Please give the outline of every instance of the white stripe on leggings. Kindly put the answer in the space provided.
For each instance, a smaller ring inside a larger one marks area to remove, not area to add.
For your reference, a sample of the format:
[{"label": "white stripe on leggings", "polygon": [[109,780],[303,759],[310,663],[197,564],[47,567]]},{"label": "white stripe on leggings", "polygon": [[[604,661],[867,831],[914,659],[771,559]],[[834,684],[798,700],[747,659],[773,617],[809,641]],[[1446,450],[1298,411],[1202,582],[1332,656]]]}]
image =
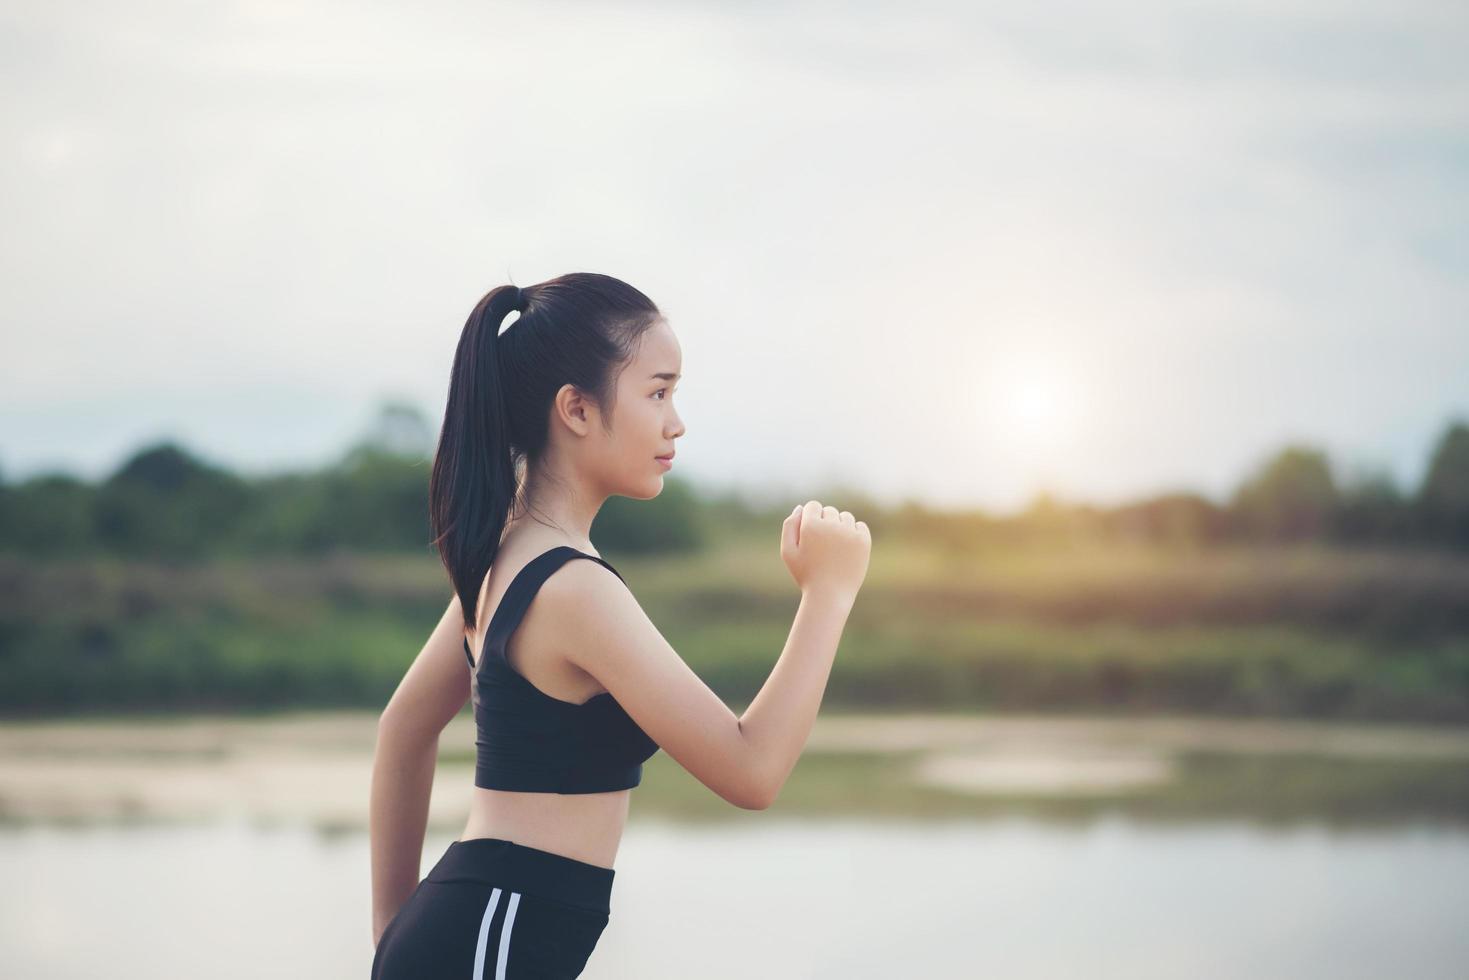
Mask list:
[{"label": "white stripe on leggings", "polygon": [[[498,887],[493,890],[483,915],[478,937],[473,972],[471,980],[483,980],[488,936],[492,921],[502,891]],[[510,937],[520,897],[520,893],[512,892],[510,898],[502,927],[496,962],[496,980],[506,980],[506,968],[510,944]]]},{"label": "white stripe on leggings", "polygon": [[506,966],[510,945],[511,930],[513,926],[520,897],[519,893],[512,892],[506,915],[502,928],[498,953],[496,973],[496,980],[506,980]]},{"label": "white stripe on leggings", "polygon": [[483,916],[478,935],[472,980],[481,980],[483,974],[487,939],[493,915],[498,903],[501,891],[497,886],[492,892]]}]

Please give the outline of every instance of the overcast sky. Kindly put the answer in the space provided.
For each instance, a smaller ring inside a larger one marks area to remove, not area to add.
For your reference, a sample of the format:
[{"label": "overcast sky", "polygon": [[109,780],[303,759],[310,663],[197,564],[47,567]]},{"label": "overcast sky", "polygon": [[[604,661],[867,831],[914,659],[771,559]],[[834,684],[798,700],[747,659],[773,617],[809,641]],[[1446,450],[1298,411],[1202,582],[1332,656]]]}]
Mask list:
[{"label": "overcast sky", "polygon": [[883,499],[1018,508],[1038,490],[1102,503],[1181,488],[1220,497],[1279,446],[1300,441],[1328,450],[1341,475],[1381,468],[1411,487],[1446,424],[1469,415],[1469,4],[1248,2],[1067,4],[327,3],[8,3],[0,13],[4,348],[0,361],[0,472],[8,480],[55,467],[97,477],[147,441],[175,437],[210,459],[251,473],[327,462],[365,427],[382,398],[407,398],[439,424],[454,346],[471,307],[488,288],[588,269],[634,283],[663,308],[683,344],[685,377],[674,400],[687,424],[674,474],[804,498],[826,480],[848,481]]}]

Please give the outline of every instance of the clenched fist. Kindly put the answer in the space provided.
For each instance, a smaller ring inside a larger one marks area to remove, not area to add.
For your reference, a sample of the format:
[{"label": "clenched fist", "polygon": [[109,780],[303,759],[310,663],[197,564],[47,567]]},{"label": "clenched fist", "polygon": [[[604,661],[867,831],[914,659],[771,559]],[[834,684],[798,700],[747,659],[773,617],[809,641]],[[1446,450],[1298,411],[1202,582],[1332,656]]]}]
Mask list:
[{"label": "clenched fist", "polygon": [[850,600],[854,599],[865,578],[869,562],[871,543],[870,532],[865,522],[856,520],[850,512],[812,500],[795,508],[783,523],[780,548],[782,558],[803,593],[814,591],[838,596]]}]

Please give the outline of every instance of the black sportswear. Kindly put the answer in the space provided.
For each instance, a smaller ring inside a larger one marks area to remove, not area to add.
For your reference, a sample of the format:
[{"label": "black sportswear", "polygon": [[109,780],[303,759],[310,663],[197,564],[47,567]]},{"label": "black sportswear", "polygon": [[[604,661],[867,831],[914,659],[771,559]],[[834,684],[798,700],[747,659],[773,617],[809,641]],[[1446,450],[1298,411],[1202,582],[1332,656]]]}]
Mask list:
[{"label": "black sportswear", "polygon": [[383,930],[371,967],[371,980],[569,980],[580,975],[609,922],[614,870],[498,838],[455,840]]},{"label": "black sportswear", "polygon": [[658,751],[658,745],[628,716],[609,691],[581,703],[565,701],[546,694],[510,666],[503,651],[543,582],[569,559],[582,558],[595,560],[622,578],[614,567],[599,557],[562,544],[530,560],[514,577],[489,622],[477,666],[466,637],[463,650],[473,672],[472,697],[477,728],[475,786],[490,789],[568,794],[605,792],[636,787],[642,778],[642,763]]}]

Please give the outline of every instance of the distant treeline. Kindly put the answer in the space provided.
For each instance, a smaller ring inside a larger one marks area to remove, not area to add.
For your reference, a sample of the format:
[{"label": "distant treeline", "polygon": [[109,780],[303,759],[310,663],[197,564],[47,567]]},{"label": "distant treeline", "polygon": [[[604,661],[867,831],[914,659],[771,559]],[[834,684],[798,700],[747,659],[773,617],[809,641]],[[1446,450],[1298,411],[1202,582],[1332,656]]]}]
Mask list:
[{"label": "distant treeline", "polygon": [[[1297,547],[1201,549],[1189,554],[1146,548],[955,555],[952,561],[896,541],[878,554],[844,636],[823,702],[823,709],[1177,713],[1469,723],[1469,555],[1423,551]],[[106,558],[42,562],[0,554],[0,717],[22,713],[241,710],[337,706],[382,709],[444,611],[452,591],[439,561],[428,555],[343,553],[316,558],[271,557],[186,563]],[[658,629],[702,679],[731,704],[748,704],[761,689],[788,638],[800,596],[775,553],[774,536],[721,543],[697,554],[633,557],[607,549]]]},{"label": "distant treeline", "polygon": [[[53,472],[10,483],[0,472],[0,553],[58,557],[100,555],[178,559],[255,555],[310,555],[338,551],[429,552],[427,425],[414,408],[392,404],[384,406],[371,432],[336,462],[314,471],[248,478],[206,461],[171,440],[143,447],[99,483]],[[1385,473],[1338,482],[1324,453],[1309,446],[1288,446],[1269,458],[1222,505],[1195,493],[1179,492],[1109,508],[1059,502],[1043,495],[1023,514],[1000,517],[977,511],[937,511],[915,502],[885,508],[856,489],[815,487],[808,495],[860,513],[874,531],[959,549],[1046,543],[1117,541],[1192,547],[1241,542],[1397,545],[1469,550],[1469,425],[1455,420],[1439,438],[1420,486],[1404,490]],[[625,553],[700,550],[710,537],[783,518],[788,501],[771,508],[753,506],[734,494],[698,493],[684,481],[670,477],[661,496],[648,502],[611,498],[593,530],[600,545]]]}]

